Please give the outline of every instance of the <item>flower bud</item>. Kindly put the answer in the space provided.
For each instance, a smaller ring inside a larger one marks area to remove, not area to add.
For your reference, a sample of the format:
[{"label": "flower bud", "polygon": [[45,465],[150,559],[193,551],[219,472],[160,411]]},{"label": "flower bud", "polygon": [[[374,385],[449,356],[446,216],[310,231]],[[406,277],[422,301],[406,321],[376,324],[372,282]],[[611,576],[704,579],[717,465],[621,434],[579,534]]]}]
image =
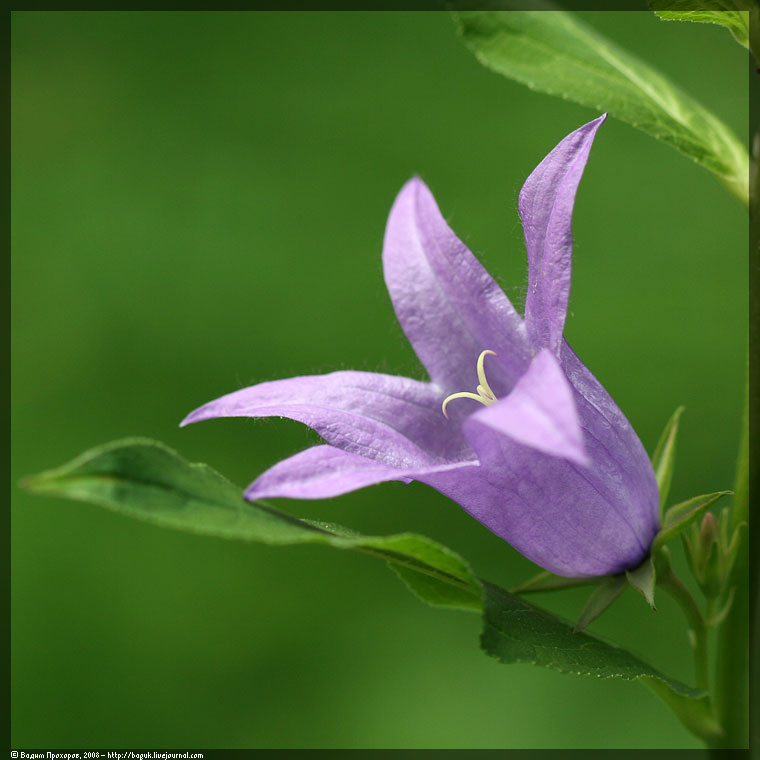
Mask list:
[{"label": "flower bud", "polygon": [[688,562],[696,580],[707,598],[714,598],[722,595],[732,564],[732,553],[726,543],[726,522],[729,514],[725,509],[717,519],[713,513],[706,513],[699,527],[694,525],[684,540]]},{"label": "flower bud", "polygon": [[713,541],[717,541],[719,534],[719,526],[718,521],[711,512],[707,512],[702,521],[699,533],[699,537],[700,543],[703,549],[709,551],[709,548]]}]

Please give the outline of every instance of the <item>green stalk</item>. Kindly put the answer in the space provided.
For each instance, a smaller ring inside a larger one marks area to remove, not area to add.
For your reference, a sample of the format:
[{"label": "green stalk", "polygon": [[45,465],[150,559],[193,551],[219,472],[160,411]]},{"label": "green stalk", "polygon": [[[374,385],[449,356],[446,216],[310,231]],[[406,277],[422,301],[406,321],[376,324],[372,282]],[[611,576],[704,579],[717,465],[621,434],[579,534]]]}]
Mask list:
[{"label": "green stalk", "polygon": [[687,588],[669,566],[667,572],[659,577],[657,581],[677,602],[681,607],[689,623],[694,636],[693,641],[696,681],[696,685],[700,689],[709,693],[709,664],[707,634],[707,627],[703,616],[695,600]]},{"label": "green stalk", "polygon": [[[718,630],[718,639],[715,674],[714,705],[715,715],[724,732],[723,738],[714,746],[726,748],[744,748],[749,746],[749,573],[747,532],[745,531],[740,549],[732,573],[735,595],[730,611]],[[746,398],[742,438],[731,518],[731,529],[748,518],[749,495],[748,437],[748,393]]]},{"label": "green stalk", "polygon": [[[735,597],[728,615],[719,628],[715,674],[714,705],[715,715],[723,730],[723,738],[712,746],[727,748],[744,748],[749,746],[749,696],[750,642],[749,638],[750,598],[748,535],[745,531],[729,584],[734,586]],[[757,384],[751,385],[749,381],[750,374],[756,378],[758,356],[760,352],[760,300],[758,296],[758,285],[760,273],[760,195],[758,191],[758,139],[756,135],[750,172],[750,239],[749,262],[750,313],[748,363],[744,411],[730,526],[732,530],[742,522],[750,522],[750,492],[756,492],[756,474],[750,486],[749,447],[749,424],[750,408],[756,411],[758,401]],[[750,30],[751,50],[757,60],[760,37],[760,17],[756,4],[750,15]],[[751,102],[758,97],[758,83],[755,75],[751,73],[750,92]],[[753,581],[753,597],[756,597],[756,583]]]}]

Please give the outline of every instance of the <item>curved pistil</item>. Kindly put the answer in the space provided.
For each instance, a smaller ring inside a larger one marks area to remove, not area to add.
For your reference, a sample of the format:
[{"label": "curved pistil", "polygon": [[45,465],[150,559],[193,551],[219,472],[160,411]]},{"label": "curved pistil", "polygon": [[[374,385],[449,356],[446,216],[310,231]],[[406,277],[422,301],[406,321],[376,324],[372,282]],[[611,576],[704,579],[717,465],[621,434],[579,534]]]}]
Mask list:
[{"label": "curved pistil", "polygon": [[448,419],[446,408],[449,402],[458,398],[468,398],[479,402],[486,406],[490,405],[498,400],[489,385],[485,376],[484,365],[484,359],[486,355],[498,356],[491,350],[483,350],[479,356],[477,362],[477,373],[479,384],[476,389],[476,393],[466,392],[460,392],[452,394],[445,398],[442,403],[442,411],[445,417]]}]

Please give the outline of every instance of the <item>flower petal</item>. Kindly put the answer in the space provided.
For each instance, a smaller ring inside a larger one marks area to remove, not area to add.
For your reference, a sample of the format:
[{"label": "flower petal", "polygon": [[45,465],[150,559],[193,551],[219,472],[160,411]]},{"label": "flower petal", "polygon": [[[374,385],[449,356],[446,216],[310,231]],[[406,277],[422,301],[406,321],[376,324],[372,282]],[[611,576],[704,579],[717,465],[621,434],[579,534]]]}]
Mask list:
[{"label": "flower petal", "polygon": [[527,179],[519,195],[519,209],[523,224],[529,264],[529,283],[525,307],[525,322],[529,339],[533,347],[548,347],[555,355],[559,355],[567,310],[571,278],[572,240],[571,223],[576,191],[583,173],[596,132],[606,118],[605,114],[574,131],[560,142],[543,160]]},{"label": "flower petal", "polygon": [[472,415],[473,420],[509,436],[517,442],[553,456],[564,458],[584,466],[590,464],[584,449],[583,436],[573,398],[573,390],[558,362],[548,349],[542,349],[508,396]]},{"label": "flower petal", "polygon": [[499,286],[444,221],[430,191],[419,178],[413,178],[402,188],[393,205],[385,231],[383,258],[385,279],[399,322],[432,380],[448,393],[470,389],[478,356],[486,348],[499,354],[499,365],[493,368],[489,381],[498,395],[506,393],[523,372],[529,360],[523,322]]},{"label": "flower petal", "polygon": [[[599,487],[604,489],[607,498],[612,502],[621,502],[621,494],[626,495],[629,519],[642,540],[650,542],[659,529],[659,498],[657,482],[649,457],[633,427],[603,386],[577,356],[567,342],[563,341],[560,358],[563,369],[574,390],[574,398],[581,426],[584,430],[587,449],[593,447],[600,452],[596,457],[597,465],[604,468]],[[607,461],[603,464],[602,451],[607,453]]]},{"label": "flower petal", "polygon": [[401,377],[373,373],[345,371],[323,375],[305,376],[263,383],[228,394],[197,409],[183,421],[183,425],[207,419],[221,417],[257,417],[280,416],[296,420],[311,427],[330,444],[338,448],[394,467],[405,468],[469,459],[474,456],[456,427],[451,426],[442,414],[440,392],[432,385]]},{"label": "flower petal", "polygon": [[[589,466],[546,454],[518,442],[512,434],[504,435],[487,417],[510,397],[469,417],[464,431],[480,460],[480,473],[466,472],[456,482],[444,472],[428,482],[457,501],[473,516],[537,564],[561,576],[613,574],[635,566],[644,559],[658,528],[658,491],[649,460],[633,428],[598,381],[563,340],[560,363],[570,385]],[[541,357],[551,356],[547,350],[537,357],[529,372],[536,379],[535,369]],[[512,393],[522,390],[522,380]],[[548,369],[549,378],[557,370]]]},{"label": "flower petal", "polygon": [[392,479],[408,481],[422,474],[449,470],[469,465],[453,464],[401,469],[326,445],[319,445],[306,450],[276,464],[257,478],[244,493],[248,500],[283,497],[287,498],[314,499],[328,498]]},{"label": "flower petal", "polygon": [[637,493],[620,492],[613,496],[604,482],[608,474],[619,467],[593,439],[586,439],[586,449],[593,464],[586,468],[522,445],[486,425],[478,423],[474,414],[468,421],[467,434],[479,457],[480,467],[440,473],[418,478],[456,501],[471,515],[533,562],[558,575],[570,577],[583,577],[618,573],[637,565],[646,557],[654,534],[644,531],[638,521],[640,506]]}]

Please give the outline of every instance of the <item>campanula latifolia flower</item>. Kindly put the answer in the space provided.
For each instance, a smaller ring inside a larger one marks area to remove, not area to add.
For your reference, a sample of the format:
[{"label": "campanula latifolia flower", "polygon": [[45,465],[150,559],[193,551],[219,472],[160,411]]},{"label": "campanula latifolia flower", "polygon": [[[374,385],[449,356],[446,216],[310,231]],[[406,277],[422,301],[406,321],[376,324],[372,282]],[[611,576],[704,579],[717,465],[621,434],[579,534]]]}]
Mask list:
[{"label": "campanula latifolia flower", "polygon": [[499,286],[446,224],[428,187],[416,177],[403,186],[391,210],[384,238],[383,262],[385,279],[399,322],[430,378],[427,382],[378,373],[345,371],[266,382],[228,394],[193,411],[182,424],[213,418],[283,416],[313,427],[325,442],[285,459],[258,477],[246,491],[246,498],[326,498],[388,480],[421,481],[451,498],[481,523],[541,567],[563,576],[593,576],[620,572],[641,564],[659,527],[658,490],[650,461],[637,435],[611,397],[571,349],[563,337],[571,279],[572,244],[571,220],[575,196],[596,133],[605,118],[601,116],[565,137],[529,176],[520,193],[519,206],[528,254],[529,275],[524,317],[519,315]]}]

